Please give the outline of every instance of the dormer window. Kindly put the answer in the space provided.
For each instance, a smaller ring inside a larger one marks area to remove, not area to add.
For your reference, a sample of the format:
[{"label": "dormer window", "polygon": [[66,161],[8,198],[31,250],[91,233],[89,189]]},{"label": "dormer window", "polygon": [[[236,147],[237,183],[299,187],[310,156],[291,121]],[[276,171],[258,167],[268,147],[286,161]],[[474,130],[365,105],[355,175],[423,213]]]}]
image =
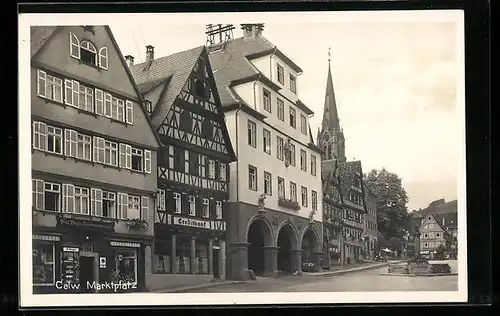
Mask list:
[{"label": "dormer window", "polygon": [[281,65],[277,64],[277,79],[280,84],[284,85],[284,69]]},{"label": "dormer window", "polygon": [[296,83],[296,77],[294,75],[290,74],[289,76],[290,80],[290,88],[291,92],[295,93],[297,92]]},{"label": "dormer window", "polygon": [[146,111],[149,113],[153,112],[152,111],[152,105],[151,101],[147,100],[145,100],[145,103],[144,103]]},{"label": "dormer window", "polygon": [[93,65],[97,65],[97,51],[94,45],[88,41],[83,40],[80,44],[80,59],[84,62]]}]

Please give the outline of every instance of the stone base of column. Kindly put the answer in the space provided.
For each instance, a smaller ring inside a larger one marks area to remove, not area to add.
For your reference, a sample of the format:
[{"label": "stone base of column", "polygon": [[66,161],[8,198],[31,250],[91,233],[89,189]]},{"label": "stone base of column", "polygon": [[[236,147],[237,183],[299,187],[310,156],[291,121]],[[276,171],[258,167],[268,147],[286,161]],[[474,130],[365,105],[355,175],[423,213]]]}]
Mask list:
[{"label": "stone base of column", "polygon": [[228,244],[227,255],[230,259],[229,261],[231,265],[229,271],[230,274],[225,277],[228,279],[242,281],[250,280],[250,276],[248,268],[248,243],[240,242],[242,243],[234,243]]}]

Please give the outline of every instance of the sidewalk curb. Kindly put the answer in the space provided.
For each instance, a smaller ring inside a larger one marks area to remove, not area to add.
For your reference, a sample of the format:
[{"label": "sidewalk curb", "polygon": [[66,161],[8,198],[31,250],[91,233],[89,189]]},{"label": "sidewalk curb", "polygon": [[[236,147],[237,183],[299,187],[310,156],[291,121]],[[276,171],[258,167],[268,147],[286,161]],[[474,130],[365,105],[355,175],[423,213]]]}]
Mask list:
[{"label": "sidewalk curb", "polygon": [[185,292],[191,290],[200,289],[204,288],[221,286],[226,285],[231,285],[247,283],[247,281],[226,281],[222,282],[217,282],[202,284],[190,286],[180,287],[155,291],[151,291],[154,293],[180,293]]},{"label": "sidewalk curb", "polygon": [[392,263],[385,262],[383,263],[377,264],[369,266],[360,267],[343,270],[335,271],[330,272],[317,275],[313,275],[311,276],[322,277],[331,277],[339,275],[342,275],[350,273],[362,271],[379,268],[392,264],[396,263],[397,262]]},{"label": "sidewalk curb", "polygon": [[427,277],[446,276],[456,276],[459,274],[457,273],[445,273],[427,274],[411,274],[393,273],[381,273],[378,275],[391,276],[397,276],[416,277]]}]

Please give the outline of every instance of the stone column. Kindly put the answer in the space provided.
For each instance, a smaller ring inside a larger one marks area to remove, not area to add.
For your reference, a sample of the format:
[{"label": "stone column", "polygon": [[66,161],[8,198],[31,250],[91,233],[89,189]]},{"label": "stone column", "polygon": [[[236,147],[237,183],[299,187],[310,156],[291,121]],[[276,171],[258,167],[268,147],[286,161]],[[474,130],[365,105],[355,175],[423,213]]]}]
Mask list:
[{"label": "stone column", "polygon": [[222,240],[220,240],[219,243],[220,247],[219,256],[219,271],[221,281],[226,279],[226,242]]},{"label": "stone column", "polygon": [[191,241],[190,254],[191,270],[191,274],[197,274],[196,255],[196,237],[194,236],[192,236]]},{"label": "stone column", "polygon": [[152,260],[151,247],[152,246],[148,245],[146,246],[145,247],[145,254],[144,252],[145,258],[144,257],[145,262],[145,275],[152,274]]},{"label": "stone column", "polygon": [[213,270],[214,272],[213,265],[213,240],[211,239],[209,239],[208,250],[208,273],[211,275],[213,275]]},{"label": "stone column", "polygon": [[265,266],[263,275],[265,276],[272,277],[278,277],[277,262],[278,247],[268,246],[270,247],[263,247],[264,251],[264,262]]},{"label": "stone column", "polygon": [[315,270],[316,271],[320,271],[322,268],[320,264],[321,262],[321,258],[323,254],[322,252],[315,252],[312,254],[313,262],[314,262],[316,267]]},{"label": "stone column", "polygon": [[178,269],[177,265],[176,254],[176,235],[172,235],[171,246],[171,266],[172,272],[173,274],[177,274]]},{"label": "stone column", "polygon": [[229,256],[231,257],[230,264],[231,262],[230,273],[231,273],[229,277],[234,280],[248,280],[250,276],[249,277],[248,262],[248,243],[242,242],[234,243],[229,244]]},{"label": "stone column", "polygon": [[302,276],[302,250],[300,249],[296,249],[294,250],[290,250],[291,260],[291,264],[292,272],[293,274],[296,270],[300,276],[301,274]]}]

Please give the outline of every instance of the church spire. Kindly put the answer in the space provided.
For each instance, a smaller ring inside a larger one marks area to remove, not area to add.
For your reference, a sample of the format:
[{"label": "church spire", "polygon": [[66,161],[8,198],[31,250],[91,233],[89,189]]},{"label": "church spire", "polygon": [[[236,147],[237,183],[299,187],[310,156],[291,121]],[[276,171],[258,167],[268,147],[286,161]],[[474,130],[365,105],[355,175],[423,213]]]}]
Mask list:
[{"label": "church spire", "polygon": [[340,131],[340,126],[338,114],[337,109],[332,77],[330,63],[330,47],[328,53],[328,73],[326,89],[325,100],[322,125],[323,129],[327,129],[336,131]]},{"label": "church spire", "polygon": [[324,153],[321,160],[337,159],[340,162],[345,162],[345,141],[342,129],[341,130],[337,108],[330,65],[331,57],[330,53],[331,47],[328,50],[328,71],[325,98],[323,118],[321,126],[321,131],[318,136],[318,145],[323,149]]}]

